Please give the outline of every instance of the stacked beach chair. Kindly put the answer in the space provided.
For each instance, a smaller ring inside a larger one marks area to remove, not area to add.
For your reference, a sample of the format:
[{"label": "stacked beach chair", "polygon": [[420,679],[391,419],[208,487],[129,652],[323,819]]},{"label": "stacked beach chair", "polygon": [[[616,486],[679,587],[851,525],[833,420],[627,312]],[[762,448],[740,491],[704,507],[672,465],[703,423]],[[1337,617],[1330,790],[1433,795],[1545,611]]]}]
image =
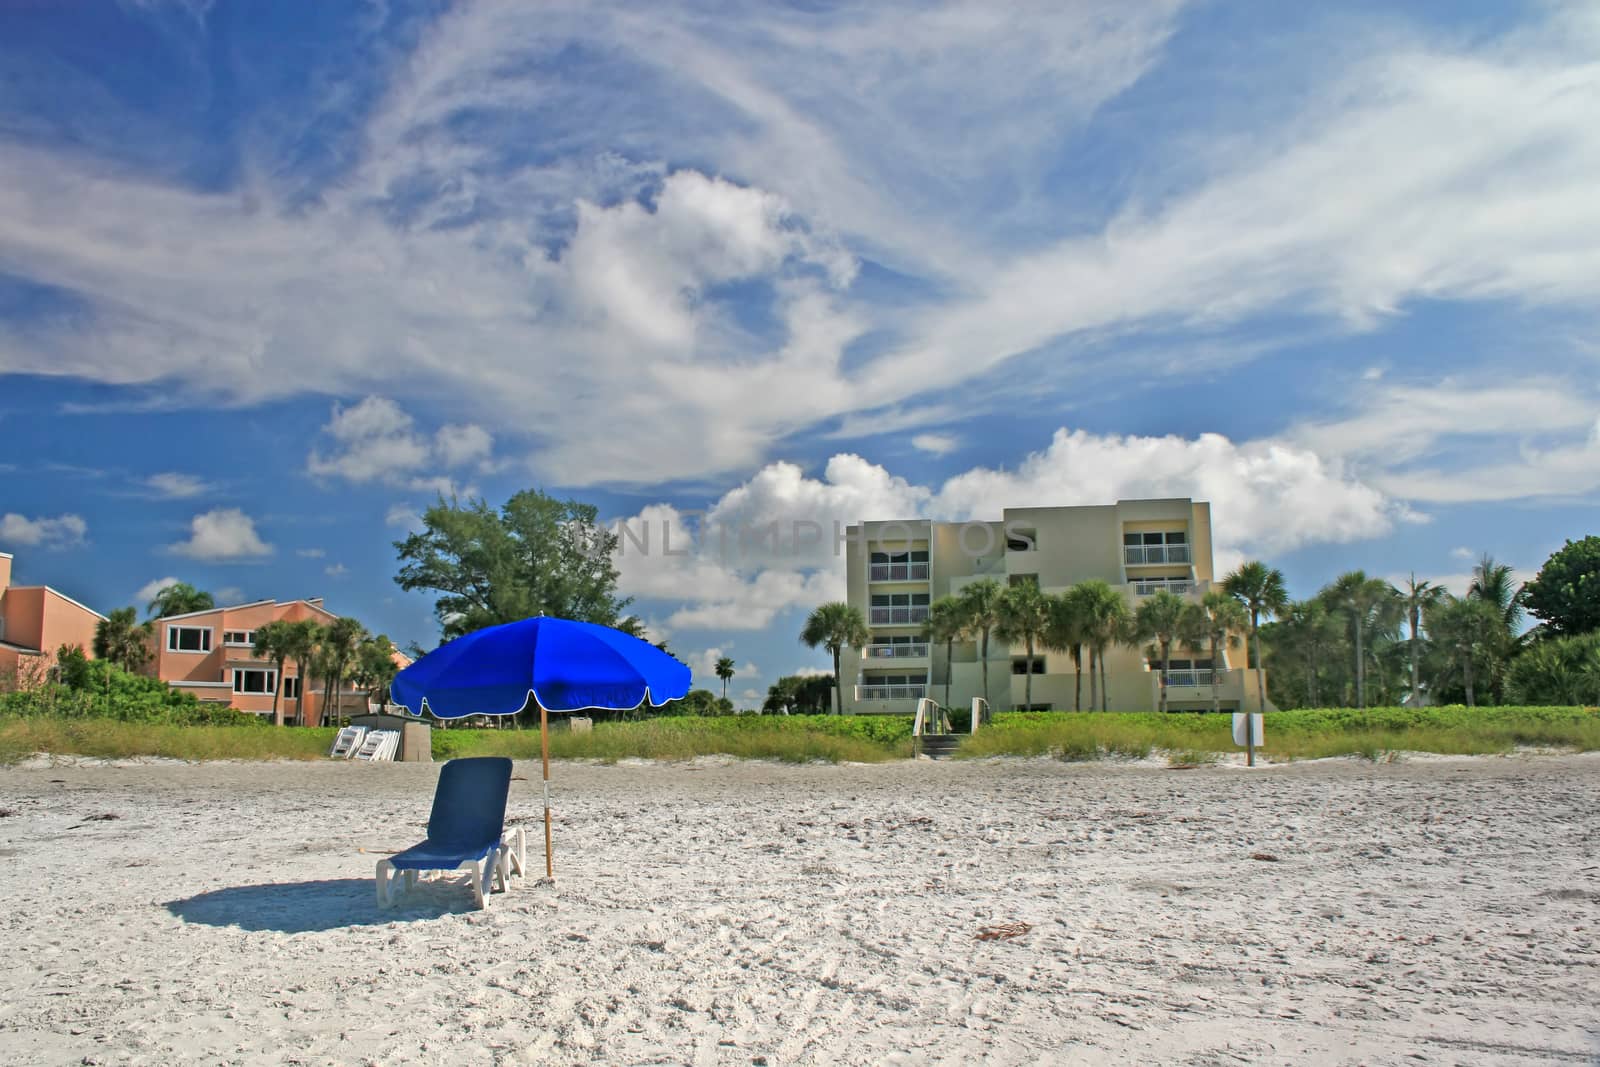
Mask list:
[{"label": "stacked beach chair", "polygon": [[401,732],[394,730],[374,729],[358,726],[350,726],[339,730],[329,755],[334,758],[357,759],[371,761],[394,761],[398,753]]}]

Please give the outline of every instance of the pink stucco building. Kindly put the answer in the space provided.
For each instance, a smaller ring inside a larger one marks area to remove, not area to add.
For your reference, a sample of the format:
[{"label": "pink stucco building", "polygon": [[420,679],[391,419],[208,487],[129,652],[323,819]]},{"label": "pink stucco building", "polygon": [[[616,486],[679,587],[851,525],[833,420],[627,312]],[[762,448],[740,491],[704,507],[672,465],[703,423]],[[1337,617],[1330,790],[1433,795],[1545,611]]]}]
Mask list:
[{"label": "pink stucco building", "polygon": [[13,555],[0,551],[0,679],[13,679],[33,673],[42,674],[54,665],[56,651],[63,645],[78,645],[91,657],[96,627],[105,617],[49,586],[12,586]]},{"label": "pink stucco building", "polygon": [[[280,690],[279,713],[287,723],[315,726],[323,723],[322,680],[311,676],[303,682],[300,665],[292,660],[285,662],[281,680],[275,663],[254,655],[255,630],[268,622],[309,620],[325,626],[338,617],[326,610],[320,597],[286,602],[267,600],[167,617],[155,621],[149,673],[177,689],[190,692],[203,701],[227,704],[238,710],[267,716],[272,713],[274,692]],[[348,714],[366,713],[366,694],[347,685],[336,697],[336,704]]]}]

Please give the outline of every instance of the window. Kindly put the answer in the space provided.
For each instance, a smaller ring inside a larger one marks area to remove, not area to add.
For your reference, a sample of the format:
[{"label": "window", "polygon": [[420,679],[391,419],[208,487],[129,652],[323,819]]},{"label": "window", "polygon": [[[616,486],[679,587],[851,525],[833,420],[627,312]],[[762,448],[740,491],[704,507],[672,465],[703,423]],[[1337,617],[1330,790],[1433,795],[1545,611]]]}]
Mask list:
[{"label": "window", "polygon": [[870,599],[870,623],[874,625],[913,624],[926,621],[930,600],[929,593],[904,594],[873,594]]},{"label": "window", "polygon": [[212,645],[212,629],[208,627],[199,627],[168,625],[167,630],[167,650],[175,652],[210,653]]},{"label": "window", "polygon": [[924,638],[912,635],[877,636],[866,649],[867,658],[924,657],[928,655],[928,646]]},{"label": "window", "polygon": [[275,691],[276,672],[271,670],[251,669],[233,669],[233,692],[242,694],[269,695]]},{"label": "window", "polygon": [[285,699],[298,699],[300,696],[300,687],[301,681],[298,676],[287,676],[282,681],[281,696]]},{"label": "window", "polygon": [[224,631],[224,645],[236,647],[253,647],[255,642],[255,630],[250,630]]},{"label": "window", "polygon": [[[1017,657],[1012,660],[1012,675],[1026,675],[1029,671],[1029,661],[1027,657]],[[1034,657],[1031,662],[1032,666],[1032,674],[1041,675],[1045,673],[1045,657]]]},{"label": "window", "polygon": [[1033,551],[1037,549],[1037,531],[1030,529],[1008,530],[1006,545],[1008,551],[1019,552]]}]

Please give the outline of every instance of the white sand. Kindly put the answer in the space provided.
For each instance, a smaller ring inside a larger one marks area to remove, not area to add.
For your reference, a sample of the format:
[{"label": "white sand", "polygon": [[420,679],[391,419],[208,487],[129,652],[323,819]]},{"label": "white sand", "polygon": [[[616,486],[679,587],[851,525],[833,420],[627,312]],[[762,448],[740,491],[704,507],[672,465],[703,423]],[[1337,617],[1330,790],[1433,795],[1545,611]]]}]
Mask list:
[{"label": "white sand", "polygon": [[[86,765],[0,769],[0,901],[0,1059],[7,1063],[978,1063],[1597,1063],[1600,1052],[1600,756],[1524,756],[1374,764],[1334,760],[1245,771],[995,761],[800,768],[761,764],[557,766],[557,889],[522,883],[477,914],[461,884],[425,883],[399,912],[376,910],[370,850],[418,841],[437,766],[332,764]],[[537,768],[519,764],[511,815],[538,830]],[[1015,941],[976,941],[979,928],[1008,921],[1033,924]]]}]

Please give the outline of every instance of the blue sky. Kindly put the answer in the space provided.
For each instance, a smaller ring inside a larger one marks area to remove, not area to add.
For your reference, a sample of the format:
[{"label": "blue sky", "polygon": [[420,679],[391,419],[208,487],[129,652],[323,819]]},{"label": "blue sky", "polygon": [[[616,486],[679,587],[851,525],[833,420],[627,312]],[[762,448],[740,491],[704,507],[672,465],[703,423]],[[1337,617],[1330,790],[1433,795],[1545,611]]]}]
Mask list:
[{"label": "blue sky", "polygon": [[[202,4],[8,5],[0,20],[0,550],[15,552],[19,581],[47,582],[106,611],[176,577],[239,599],[316,595],[403,643],[435,640],[430,598],[398,591],[392,543],[440,490],[502,499],[528,485],[595,503],[608,518],[688,526],[687,511],[721,522],[992,516],[1002,507],[1183,494],[1212,501],[1220,567],[1254,555],[1283,567],[1297,596],[1350,568],[1458,582],[1485,551],[1529,574],[1565,539],[1595,532],[1600,481],[1600,196],[1600,15],[1588,4],[1323,4],[1317,11],[1170,0],[1146,4]],[[760,692],[779,674],[824,663],[794,640],[806,609],[843,593],[842,565],[828,551],[629,557],[621,582],[653,629],[697,668],[725,653],[741,664],[734,690]]]}]

